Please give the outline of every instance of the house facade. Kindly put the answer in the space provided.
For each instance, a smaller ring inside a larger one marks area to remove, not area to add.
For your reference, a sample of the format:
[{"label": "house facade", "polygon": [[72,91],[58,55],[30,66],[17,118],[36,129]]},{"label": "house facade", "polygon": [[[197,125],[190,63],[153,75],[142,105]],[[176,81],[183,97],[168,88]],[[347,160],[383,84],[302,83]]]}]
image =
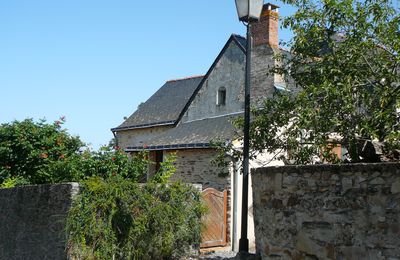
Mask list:
[{"label": "house facade", "polygon": [[[119,147],[129,153],[134,153],[148,149],[150,158],[154,163],[149,168],[149,175],[154,174],[164,159],[172,153],[176,154],[176,166],[177,170],[172,179],[192,183],[201,184],[203,189],[212,188],[219,191],[226,191],[228,195],[227,204],[227,219],[226,234],[227,244],[236,250],[240,234],[241,177],[238,164],[225,169],[227,177],[219,177],[220,170],[211,162],[216,156],[217,151],[211,147],[210,143],[217,140],[221,141],[235,141],[239,134],[231,123],[235,117],[243,116],[244,108],[244,92],[246,49],[246,39],[237,35],[232,35],[227,42],[205,75],[167,81],[163,86],[118,127],[112,129]],[[263,9],[260,21],[252,27],[253,32],[251,103],[256,105],[264,99],[272,96],[278,86],[285,85],[284,80],[277,75],[269,74],[269,69],[275,65],[274,55],[282,51],[278,46],[278,8],[271,4],[266,4]],[[252,232],[252,209],[250,197],[249,220],[249,237],[251,246],[254,242],[254,236]]]}]

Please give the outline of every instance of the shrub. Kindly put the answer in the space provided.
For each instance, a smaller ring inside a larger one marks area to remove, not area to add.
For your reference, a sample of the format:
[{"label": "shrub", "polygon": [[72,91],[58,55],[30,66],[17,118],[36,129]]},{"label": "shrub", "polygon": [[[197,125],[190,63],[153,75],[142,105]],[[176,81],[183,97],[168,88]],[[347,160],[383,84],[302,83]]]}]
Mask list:
[{"label": "shrub", "polygon": [[64,120],[57,121],[53,124],[48,124],[43,120],[37,123],[30,119],[0,125],[0,188],[9,188],[21,185],[64,182],[81,182],[81,191],[74,201],[67,219],[68,248],[71,257],[78,259],[148,259],[179,258],[192,245],[200,243],[201,217],[204,212],[199,193],[193,187],[179,183],[167,183],[175,170],[174,163],[175,155],[168,156],[149,183],[139,185],[139,181],[146,181],[149,162],[146,151],[131,157],[116,147],[106,146],[94,151],[87,149],[78,137],[70,136],[61,126]]},{"label": "shrub", "polygon": [[74,181],[78,182],[89,177],[98,176],[106,179],[112,176],[118,175],[124,178],[136,181],[146,176],[147,169],[149,162],[146,158],[146,153],[140,153],[133,157],[116,148],[109,146],[102,147],[97,151],[90,151],[78,137],[71,136],[62,126],[65,120],[62,118],[54,123],[47,123],[44,119],[38,122],[28,119],[0,125],[0,187],[12,187],[21,185],[68,182]]},{"label": "shrub", "polygon": [[68,243],[70,256],[80,259],[153,259],[176,258],[182,256],[191,245],[200,243],[201,220],[204,209],[200,201],[200,194],[193,187],[179,183],[157,183],[153,181],[143,186],[118,176],[105,181],[97,177],[86,180],[81,187],[81,191],[74,202],[68,217],[67,224]]},{"label": "shrub", "polygon": [[0,184],[7,179],[23,179],[30,184],[53,183],[55,178],[62,178],[62,176],[56,176],[57,172],[52,174],[43,170],[48,166],[58,161],[64,160],[76,155],[76,154],[83,145],[79,138],[69,135],[65,129],[61,129],[65,118],[62,118],[52,124],[46,123],[44,119],[36,123],[31,119],[27,119],[23,121],[13,121],[15,122],[0,125]]},{"label": "shrub", "polygon": [[71,181],[79,182],[88,178],[97,176],[105,179],[119,175],[118,176],[135,181],[146,180],[146,175],[149,163],[152,163],[147,159],[146,152],[139,153],[135,156],[131,156],[121,150],[106,146],[99,148],[99,151],[92,151],[86,150],[64,159],[45,166],[41,168],[41,171],[48,173],[51,178],[51,183]]}]

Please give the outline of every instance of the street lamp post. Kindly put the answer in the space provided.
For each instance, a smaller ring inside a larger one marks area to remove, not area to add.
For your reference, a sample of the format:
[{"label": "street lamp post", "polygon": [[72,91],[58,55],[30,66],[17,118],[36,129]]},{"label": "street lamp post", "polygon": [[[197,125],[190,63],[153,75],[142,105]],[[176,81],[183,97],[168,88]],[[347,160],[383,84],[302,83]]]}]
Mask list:
[{"label": "street lamp post", "polygon": [[251,26],[253,22],[257,22],[260,18],[263,5],[263,0],[235,0],[239,20],[245,24],[247,28],[246,64],[245,79],[245,100],[244,123],[243,155],[243,175],[242,190],[241,235],[239,242],[239,252],[249,252],[249,241],[247,236],[248,222],[248,203],[249,169],[249,140],[250,118],[250,96],[251,74],[251,49],[252,45],[251,30]]}]

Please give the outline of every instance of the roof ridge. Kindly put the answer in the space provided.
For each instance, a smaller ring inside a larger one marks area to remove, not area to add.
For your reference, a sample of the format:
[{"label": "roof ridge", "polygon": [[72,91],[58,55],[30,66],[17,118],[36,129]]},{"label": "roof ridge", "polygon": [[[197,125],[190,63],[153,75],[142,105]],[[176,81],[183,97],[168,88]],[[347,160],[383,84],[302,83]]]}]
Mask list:
[{"label": "roof ridge", "polygon": [[168,83],[179,81],[192,79],[197,78],[204,77],[204,75],[192,75],[194,76],[190,76],[182,78],[172,79],[165,82]]}]

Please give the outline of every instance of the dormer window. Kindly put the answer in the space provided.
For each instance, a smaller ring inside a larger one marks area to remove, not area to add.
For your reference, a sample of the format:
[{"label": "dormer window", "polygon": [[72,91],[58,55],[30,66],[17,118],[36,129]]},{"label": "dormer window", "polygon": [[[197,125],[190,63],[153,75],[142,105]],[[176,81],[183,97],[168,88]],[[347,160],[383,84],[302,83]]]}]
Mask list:
[{"label": "dormer window", "polygon": [[221,106],[226,104],[226,91],[225,87],[222,87],[218,89],[217,98],[217,105],[220,105]]}]

